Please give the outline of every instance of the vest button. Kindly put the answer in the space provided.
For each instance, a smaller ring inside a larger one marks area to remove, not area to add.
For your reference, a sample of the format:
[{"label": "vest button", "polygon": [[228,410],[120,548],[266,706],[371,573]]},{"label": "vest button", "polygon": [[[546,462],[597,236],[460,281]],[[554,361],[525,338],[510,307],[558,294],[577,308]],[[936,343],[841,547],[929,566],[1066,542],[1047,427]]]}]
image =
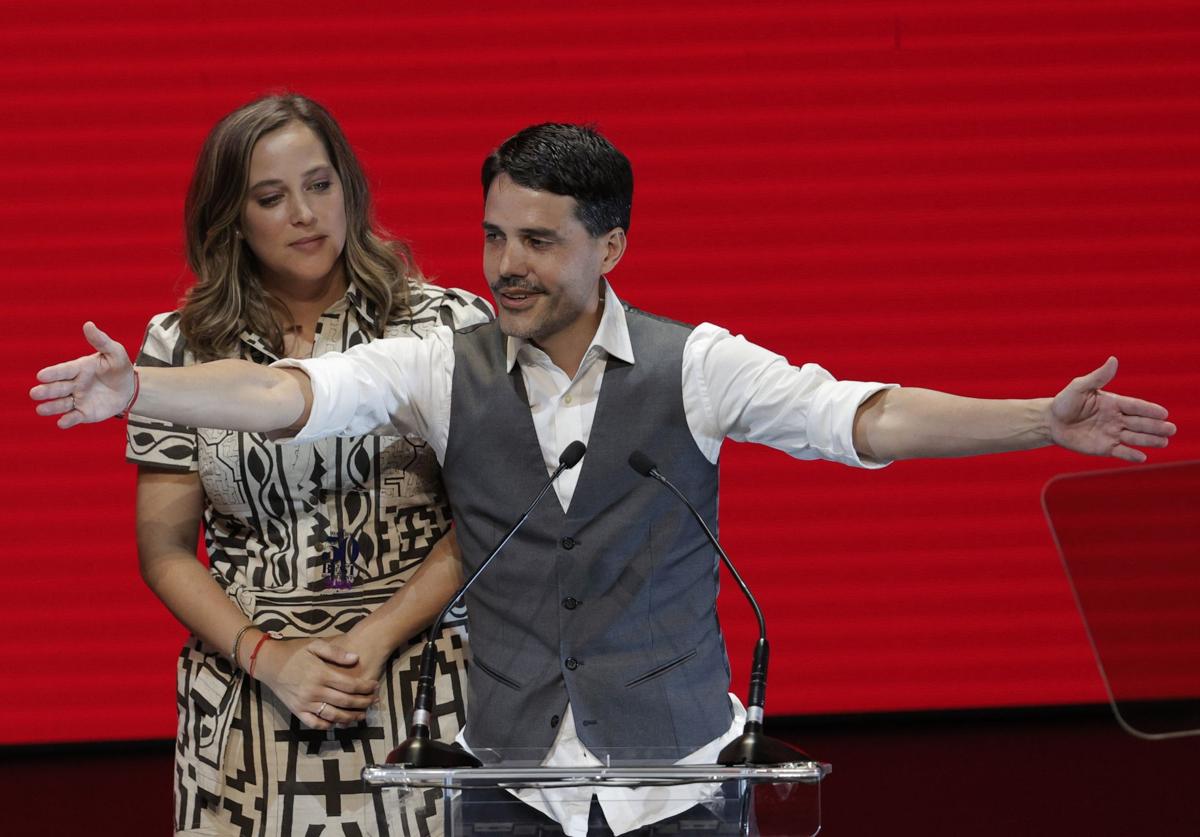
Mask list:
[{"label": "vest button", "polygon": [[573,671],[577,669],[581,663],[577,659],[573,657],[566,658],[565,664],[566,668]]},{"label": "vest button", "polygon": [[566,550],[570,550],[573,549],[577,542],[570,536],[565,536],[560,542],[561,547]]},{"label": "vest button", "polygon": [[577,608],[581,602],[573,597],[568,597],[562,600],[563,607],[569,610],[573,610]]},{"label": "vest button", "polygon": [[560,721],[560,716],[556,714],[551,717],[550,722],[550,727],[553,728],[557,727]]}]

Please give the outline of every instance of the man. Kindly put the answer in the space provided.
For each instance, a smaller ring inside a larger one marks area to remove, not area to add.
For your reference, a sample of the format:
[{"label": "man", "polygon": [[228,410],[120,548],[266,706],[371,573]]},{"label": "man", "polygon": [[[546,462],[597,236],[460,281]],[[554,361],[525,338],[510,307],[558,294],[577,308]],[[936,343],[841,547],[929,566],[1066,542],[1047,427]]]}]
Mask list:
[{"label": "man", "polygon": [[[641,449],[683,490],[714,529],[717,515],[717,458],[724,437],[769,444],[799,458],[823,458],[871,468],[902,458],[993,453],[1055,444],[1080,452],[1142,462],[1140,447],[1164,447],[1175,429],[1161,406],[1101,391],[1116,373],[1116,359],[1073,381],[1055,398],[993,401],[871,383],[839,382],[815,364],[798,367],[709,323],[692,328],[624,307],[605,278],[626,253],[633,176],[627,159],[596,131],[575,125],[534,125],[511,138],[484,161],[484,269],[499,312],[497,322],[458,335],[444,329],[425,340],[379,341],[339,356],[279,363],[271,370],[227,360],[188,369],[141,369],[140,388],[123,349],[90,324],[84,329],[97,354],[43,370],[32,393],[43,415],[61,414],[60,427],[107,418],[134,404],[137,413],[182,424],[296,435],[298,441],[335,433],[414,432],[427,439],[442,462],[465,564],[472,570],[533,497],[568,444],[578,439],[589,445],[585,460],[555,483],[558,503],[544,502],[468,597],[473,652],[466,742],[470,747],[531,748],[552,763],[633,753],[707,762],[740,730],[745,713],[728,692],[728,666],[715,611],[717,566],[710,545],[676,500],[625,465],[630,452]],[[680,805],[647,812],[605,803],[604,813],[615,833],[681,811]],[[585,833],[590,791],[578,801],[548,808],[569,833]]]}]

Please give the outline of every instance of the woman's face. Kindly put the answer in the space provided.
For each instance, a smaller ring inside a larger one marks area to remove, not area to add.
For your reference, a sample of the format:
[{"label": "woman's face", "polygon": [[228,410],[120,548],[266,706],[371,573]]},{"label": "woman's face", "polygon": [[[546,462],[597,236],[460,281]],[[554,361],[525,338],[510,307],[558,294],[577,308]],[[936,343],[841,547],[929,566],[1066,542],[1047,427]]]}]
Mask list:
[{"label": "woman's face", "polygon": [[341,258],[346,236],[346,220],[342,186],[321,140],[307,125],[292,122],[261,137],[253,149],[249,166],[248,189],[241,216],[241,233],[261,265],[264,284],[302,295],[322,293],[333,282],[344,283]]}]

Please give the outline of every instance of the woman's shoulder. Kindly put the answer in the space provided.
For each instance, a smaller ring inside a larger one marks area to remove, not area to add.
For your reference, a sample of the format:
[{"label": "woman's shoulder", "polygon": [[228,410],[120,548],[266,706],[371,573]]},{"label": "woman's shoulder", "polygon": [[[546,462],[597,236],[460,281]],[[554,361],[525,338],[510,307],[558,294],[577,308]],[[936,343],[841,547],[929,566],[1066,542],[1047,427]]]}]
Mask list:
[{"label": "woman's shoulder", "polygon": [[436,320],[436,325],[445,325],[457,329],[488,322],[494,319],[494,313],[489,303],[480,296],[458,288],[449,288],[423,283],[414,289],[410,296],[410,318],[415,321],[426,319]]},{"label": "woman's shoulder", "polygon": [[182,313],[182,309],[174,309],[174,310],[158,313],[152,316],[149,321],[147,326],[147,330],[154,329],[172,333],[179,334],[179,325]]},{"label": "woman's shoulder", "polygon": [[164,312],[152,316],[147,325],[137,361],[138,365],[180,366],[193,362],[192,354],[188,349],[180,324],[181,311],[177,309],[172,311]]}]

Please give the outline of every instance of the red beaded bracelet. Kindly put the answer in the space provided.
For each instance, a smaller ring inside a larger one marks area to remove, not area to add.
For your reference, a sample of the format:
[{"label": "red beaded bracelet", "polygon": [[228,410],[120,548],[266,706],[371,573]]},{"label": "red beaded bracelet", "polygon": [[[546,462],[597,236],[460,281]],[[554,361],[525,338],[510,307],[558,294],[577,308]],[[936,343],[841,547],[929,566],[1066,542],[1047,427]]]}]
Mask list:
[{"label": "red beaded bracelet", "polygon": [[139,394],[140,390],[140,375],[135,367],[132,371],[135,378],[135,387],[130,399],[123,410],[116,415],[117,418],[123,419],[128,418],[129,413]]}]

